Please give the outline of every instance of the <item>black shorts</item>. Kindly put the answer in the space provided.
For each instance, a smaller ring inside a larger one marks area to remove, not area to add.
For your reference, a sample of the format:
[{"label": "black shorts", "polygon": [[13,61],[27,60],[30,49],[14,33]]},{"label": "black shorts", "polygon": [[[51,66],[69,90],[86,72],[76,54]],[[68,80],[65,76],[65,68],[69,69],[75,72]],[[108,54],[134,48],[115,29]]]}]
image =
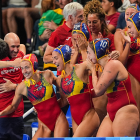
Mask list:
[{"label": "black shorts", "polygon": [[24,123],[23,122],[23,117],[15,117],[11,118],[0,118],[0,140],[22,140],[23,136]]}]

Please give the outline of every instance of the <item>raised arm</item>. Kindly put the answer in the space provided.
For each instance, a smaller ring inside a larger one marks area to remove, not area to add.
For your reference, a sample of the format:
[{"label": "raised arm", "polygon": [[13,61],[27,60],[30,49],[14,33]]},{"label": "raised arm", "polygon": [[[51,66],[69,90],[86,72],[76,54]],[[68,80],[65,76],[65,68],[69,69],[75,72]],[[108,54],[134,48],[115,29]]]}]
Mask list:
[{"label": "raised arm", "polygon": [[15,94],[15,95],[11,104],[12,105],[10,105],[2,111],[0,112],[0,116],[2,116],[10,114],[16,110],[22,99],[23,95],[26,95],[26,91],[25,90],[27,89],[24,88],[24,84],[22,81],[21,85],[20,83],[16,89]]},{"label": "raised arm", "polygon": [[76,43],[76,42],[72,36],[71,40],[73,45],[72,50],[71,59],[70,63],[73,65],[76,64],[77,59],[78,57],[79,49],[77,44]]},{"label": "raised arm", "polygon": [[114,42],[116,50],[118,50],[120,53],[120,55],[118,59],[120,61],[125,65],[127,63],[127,59],[129,54],[130,48],[130,43],[126,42],[125,41],[120,31],[116,31],[115,35],[114,36]]},{"label": "raised arm", "polygon": [[118,72],[119,74],[119,70],[118,66],[119,68],[117,61],[113,60],[107,63],[104,69],[102,74],[101,75],[99,79],[97,78],[95,64],[93,64],[90,60],[86,60],[89,62],[87,64],[92,73],[92,81],[94,89],[96,96],[100,96],[104,94],[107,89],[111,84],[117,76]]},{"label": "raised arm", "polygon": [[55,48],[48,45],[47,46],[47,47],[44,54],[43,59],[44,63],[52,63],[53,61],[52,57],[52,53],[54,49]]},{"label": "raised arm", "polygon": [[76,64],[77,59],[80,51],[82,58],[83,61],[86,61],[87,55],[87,51],[88,43],[85,38],[84,36],[79,34],[79,35],[75,41],[73,37],[71,40],[72,40],[73,47],[75,51],[74,52],[71,57],[71,64]]}]

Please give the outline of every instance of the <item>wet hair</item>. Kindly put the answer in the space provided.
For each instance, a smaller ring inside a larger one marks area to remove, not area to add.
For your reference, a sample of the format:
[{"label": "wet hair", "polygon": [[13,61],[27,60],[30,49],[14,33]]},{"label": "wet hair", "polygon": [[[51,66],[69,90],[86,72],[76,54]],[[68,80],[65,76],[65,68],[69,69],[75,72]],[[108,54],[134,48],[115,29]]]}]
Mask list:
[{"label": "wet hair", "polygon": [[7,43],[2,39],[0,37],[0,60],[1,60],[8,56],[9,52],[9,47]]},{"label": "wet hair", "polygon": [[122,0],[107,0],[110,2],[114,2],[114,6],[116,10],[117,9],[122,6]]},{"label": "wet hair", "polygon": [[103,10],[100,2],[98,1],[100,0],[95,0],[91,1],[87,2],[87,3],[84,8],[84,19],[86,24],[87,24],[87,20],[88,14],[96,14],[96,15],[102,23],[101,28],[101,33],[103,34],[105,31],[105,35],[108,35],[110,32],[107,26],[105,19],[105,14],[104,10]]},{"label": "wet hair", "polygon": [[55,5],[55,1],[53,0],[42,0],[41,5],[41,10],[42,14],[48,10],[53,10]]}]

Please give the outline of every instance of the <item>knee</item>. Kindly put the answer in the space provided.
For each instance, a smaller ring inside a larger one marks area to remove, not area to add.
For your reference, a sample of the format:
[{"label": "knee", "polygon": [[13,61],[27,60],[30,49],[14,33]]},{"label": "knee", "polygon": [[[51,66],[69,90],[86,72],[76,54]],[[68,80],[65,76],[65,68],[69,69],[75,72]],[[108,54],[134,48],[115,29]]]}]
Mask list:
[{"label": "knee", "polygon": [[13,8],[9,8],[7,11],[7,18],[9,18],[14,17],[15,13],[15,9]]},{"label": "knee", "polygon": [[24,14],[24,17],[26,17],[30,15],[29,8],[24,8],[24,12],[23,10]]}]

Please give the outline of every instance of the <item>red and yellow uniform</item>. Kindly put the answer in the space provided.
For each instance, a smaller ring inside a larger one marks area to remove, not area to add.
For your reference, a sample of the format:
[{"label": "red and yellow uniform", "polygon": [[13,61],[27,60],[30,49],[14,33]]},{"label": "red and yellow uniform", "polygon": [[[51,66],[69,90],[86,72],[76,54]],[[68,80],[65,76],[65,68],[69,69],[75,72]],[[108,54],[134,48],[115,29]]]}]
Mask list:
[{"label": "red and yellow uniform", "polygon": [[129,73],[135,77],[138,81],[139,83],[140,81],[140,73],[139,75],[140,69],[140,62],[139,49],[138,51],[134,53],[135,52],[131,52],[128,58],[127,65],[127,69]]},{"label": "red and yellow uniform", "polygon": [[131,84],[129,76],[128,77],[127,79],[123,81],[119,81],[115,80],[108,88],[106,92],[107,94],[108,100],[107,107],[107,111],[111,120],[113,121],[115,117],[117,111],[122,107],[127,105],[132,104],[136,105],[136,102],[133,96],[131,89]]},{"label": "red and yellow uniform", "polygon": [[88,84],[83,82],[82,80],[78,78],[75,72],[75,66],[74,66],[72,71],[70,75],[66,77],[61,79],[61,87],[63,91],[67,96],[68,94],[68,98],[67,98],[71,108],[71,113],[72,117],[77,124],[78,126],[82,121],[84,116],[91,108],[95,108],[93,107],[92,98],[92,97],[90,93],[90,90]]},{"label": "red and yellow uniform", "polygon": [[[140,62],[139,50],[140,44],[140,40],[139,36],[138,36],[136,40],[136,42],[131,42],[134,44],[131,44],[131,46],[133,45],[133,48],[135,48],[135,51],[131,51],[131,52],[128,58],[127,65],[128,72],[131,74],[140,82],[140,74],[139,76],[140,66],[139,64]],[[139,22],[138,22],[140,19],[139,12],[137,12],[133,14],[128,18],[128,21],[132,22],[136,29],[139,35],[140,32]]]},{"label": "red and yellow uniform", "polygon": [[61,110],[58,104],[57,99],[54,92],[53,87],[53,85],[49,84],[45,79],[42,74],[40,74],[41,78],[40,81],[32,85],[27,81],[24,81],[27,88],[27,97],[31,102],[35,108],[37,112],[38,116],[38,119],[52,131],[54,131],[55,126],[56,122],[56,121],[58,117],[61,112]]},{"label": "red and yellow uniform", "polygon": [[[130,35],[131,40],[130,53],[128,57],[127,64],[126,66],[129,73],[132,75],[140,82],[140,77],[139,73],[140,69],[140,64],[139,66],[140,62],[139,49],[138,40],[137,42],[138,38],[136,39],[131,36]],[[128,28],[125,28],[125,32],[127,32]]]}]

